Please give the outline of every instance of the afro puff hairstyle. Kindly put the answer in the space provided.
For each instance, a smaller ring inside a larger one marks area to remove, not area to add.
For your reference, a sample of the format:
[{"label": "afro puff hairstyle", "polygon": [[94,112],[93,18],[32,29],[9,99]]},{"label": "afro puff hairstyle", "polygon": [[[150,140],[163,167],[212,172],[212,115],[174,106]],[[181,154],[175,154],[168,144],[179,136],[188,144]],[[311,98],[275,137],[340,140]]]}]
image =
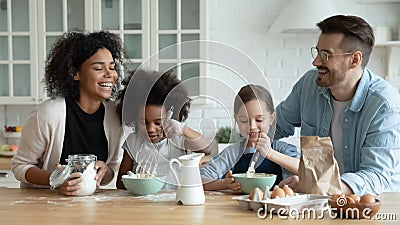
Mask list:
[{"label": "afro puff hairstyle", "polygon": [[138,116],[139,109],[144,106],[150,105],[161,106],[167,110],[172,106],[174,107],[176,113],[174,113],[172,118],[181,122],[186,120],[188,116],[191,102],[186,89],[177,77],[169,71],[162,73],[155,71],[146,71],[141,69],[132,71],[121,83],[126,87],[120,91],[117,98],[118,105],[117,110],[121,120],[126,124],[136,124]]}]

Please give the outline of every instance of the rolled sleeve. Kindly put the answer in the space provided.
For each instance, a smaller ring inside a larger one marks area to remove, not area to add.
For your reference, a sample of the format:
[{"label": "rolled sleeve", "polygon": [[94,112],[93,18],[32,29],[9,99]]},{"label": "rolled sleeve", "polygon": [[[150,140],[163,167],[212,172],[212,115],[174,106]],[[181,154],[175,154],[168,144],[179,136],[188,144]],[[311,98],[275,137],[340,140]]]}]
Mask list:
[{"label": "rolled sleeve", "polygon": [[[300,154],[296,146],[282,141],[278,141],[276,140],[272,142],[273,144],[273,149],[283,154],[296,158],[300,158]],[[285,179],[293,174],[289,172],[289,171],[282,167],[282,173],[283,179]]]},{"label": "rolled sleeve", "polygon": [[382,107],[370,124],[363,146],[360,152],[360,160],[359,165],[355,162],[355,168],[353,173],[344,173],[341,178],[353,191],[355,193],[361,195],[368,194],[379,194],[386,191],[400,191],[400,166],[399,162],[400,156],[400,111],[386,107]]},{"label": "rolled sleeve", "polygon": [[16,179],[24,183],[29,183],[26,179],[25,175],[27,170],[33,167],[43,167],[43,157],[49,157],[45,153],[46,145],[46,141],[42,132],[39,128],[38,111],[34,110],[30,115],[27,121],[26,125],[24,125],[21,136],[19,145],[19,149],[15,155],[12,160],[12,165],[11,169]]}]

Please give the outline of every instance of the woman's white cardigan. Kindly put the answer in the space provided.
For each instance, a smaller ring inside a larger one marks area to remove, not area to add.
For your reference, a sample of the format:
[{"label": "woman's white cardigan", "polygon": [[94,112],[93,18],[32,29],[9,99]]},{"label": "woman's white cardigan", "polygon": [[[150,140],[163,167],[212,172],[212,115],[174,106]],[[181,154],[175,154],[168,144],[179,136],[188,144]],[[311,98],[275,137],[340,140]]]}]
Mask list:
[{"label": "woman's white cardigan", "polygon": [[[35,108],[30,114],[26,123],[23,127],[18,149],[17,153],[12,160],[12,170],[15,176],[21,183],[21,188],[34,187],[44,187],[42,186],[30,184],[25,177],[26,171],[30,168],[36,166],[51,173],[60,160],[63,146],[65,130],[66,112],[66,104],[64,98],[56,98],[47,100]],[[118,167],[122,157],[121,145],[122,127],[117,113],[115,104],[111,101],[102,101],[105,107],[104,126],[105,135],[108,141],[108,158],[106,163],[114,172],[114,177],[117,173]]]}]

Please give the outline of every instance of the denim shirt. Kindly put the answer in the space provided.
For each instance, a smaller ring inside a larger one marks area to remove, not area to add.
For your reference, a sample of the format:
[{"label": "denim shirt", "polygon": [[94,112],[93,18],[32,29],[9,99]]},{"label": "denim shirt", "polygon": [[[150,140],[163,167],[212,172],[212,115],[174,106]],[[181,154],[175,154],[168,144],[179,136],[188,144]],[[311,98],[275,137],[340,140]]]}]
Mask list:
[{"label": "denim shirt", "polygon": [[[342,150],[344,166],[344,171],[341,171],[341,179],[357,194],[362,195],[367,193],[374,194],[379,194],[386,191],[400,192],[400,95],[393,87],[384,80],[367,69],[365,69],[359,83],[354,96],[351,102],[341,115],[342,133]],[[317,86],[316,81],[318,74],[317,69],[312,69],[300,78],[287,98],[277,106],[277,127],[275,135],[275,139],[293,135],[295,127],[301,127],[301,136],[315,136],[328,137],[332,115],[331,95],[329,89]]]},{"label": "denim shirt", "polygon": [[[245,148],[246,138],[241,140],[226,147],[221,153],[214,157],[205,165],[200,168],[200,172],[201,176],[214,179],[222,179],[229,170],[233,170],[235,166],[240,159],[244,154],[252,154],[255,152],[255,148]],[[301,156],[297,150],[296,146],[286,143],[286,142],[274,140],[271,143],[273,149],[281,153],[295,158],[299,158]],[[260,156],[255,165],[255,170],[261,165],[265,158]],[[292,175],[288,171],[282,168],[282,175],[285,179],[288,175]]]}]

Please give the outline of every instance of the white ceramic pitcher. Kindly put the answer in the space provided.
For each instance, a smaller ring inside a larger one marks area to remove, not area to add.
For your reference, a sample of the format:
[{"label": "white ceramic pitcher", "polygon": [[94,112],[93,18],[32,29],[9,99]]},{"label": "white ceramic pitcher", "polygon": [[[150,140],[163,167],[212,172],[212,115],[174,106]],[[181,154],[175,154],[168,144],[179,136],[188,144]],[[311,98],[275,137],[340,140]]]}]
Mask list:
[{"label": "white ceramic pitcher", "polygon": [[[199,165],[201,158],[206,154],[202,153],[194,153],[187,155],[181,156],[176,159],[175,158],[170,161],[170,168],[174,176],[178,183],[176,194],[176,200],[178,204],[189,205],[197,205],[205,203],[205,197],[201,178],[200,173]],[[179,177],[173,167],[173,163],[177,163],[181,168],[180,172]]]}]

